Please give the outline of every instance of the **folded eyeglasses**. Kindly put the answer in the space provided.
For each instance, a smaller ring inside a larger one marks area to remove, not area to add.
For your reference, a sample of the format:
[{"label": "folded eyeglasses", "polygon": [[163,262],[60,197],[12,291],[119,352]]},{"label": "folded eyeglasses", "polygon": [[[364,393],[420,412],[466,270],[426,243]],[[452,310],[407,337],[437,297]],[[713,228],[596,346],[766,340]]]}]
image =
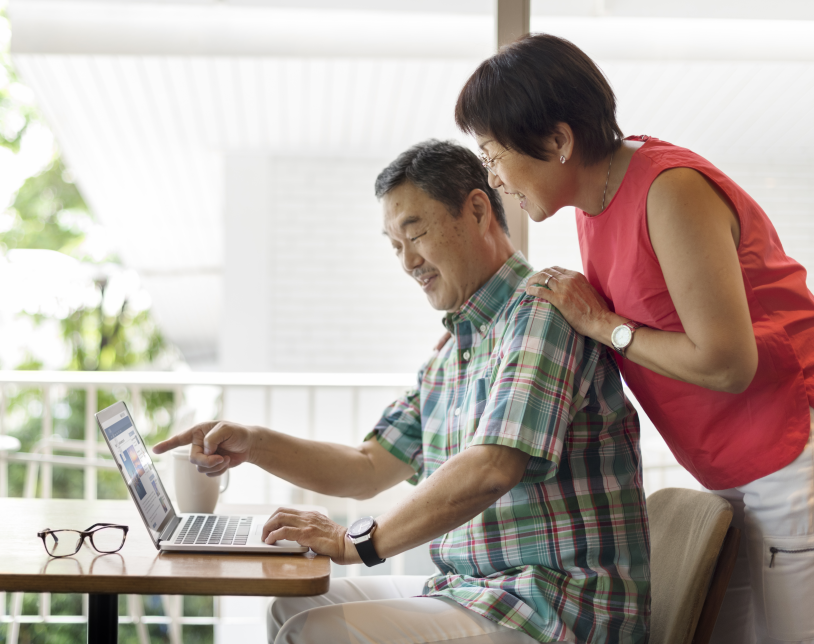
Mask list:
[{"label": "folded eyeglasses", "polygon": [[125,525],[106,523],[97,523],[82,531],[66,529],[55,530],[47,529],[37,533],[38,537],[42,539],[45,549],[50,556],[56,558],[71,556],[77,553],[83,544],[86,537],[90,540],[92,547],[97,551],[104,554],[109,554],[117,552],[123,547],[129,528]]}]

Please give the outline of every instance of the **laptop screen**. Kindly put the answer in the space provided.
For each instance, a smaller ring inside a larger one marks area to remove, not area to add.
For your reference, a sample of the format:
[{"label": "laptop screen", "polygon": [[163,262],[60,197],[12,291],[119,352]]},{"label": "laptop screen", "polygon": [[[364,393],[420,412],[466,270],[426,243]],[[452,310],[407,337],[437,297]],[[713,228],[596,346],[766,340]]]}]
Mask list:
[{"label": "laptop screen", "polygon": [[166,492],[152,462],[147,448],[137,430],[124,403],[119,402],[97,414],[97,419],[129,490],[155,542],[168,516],[175,514]]}]

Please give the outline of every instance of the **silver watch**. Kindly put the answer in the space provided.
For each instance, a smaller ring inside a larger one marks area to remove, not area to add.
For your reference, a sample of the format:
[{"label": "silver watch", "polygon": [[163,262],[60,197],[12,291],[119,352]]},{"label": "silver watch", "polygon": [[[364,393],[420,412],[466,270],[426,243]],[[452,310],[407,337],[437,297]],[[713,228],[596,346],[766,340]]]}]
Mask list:
[{"label": "silver watch", "polygon": [[632,341],[635,330],[646,325],[631,321],[616,327],[611,334],[611,341],[614,349],[624,357],[626,350]]}]

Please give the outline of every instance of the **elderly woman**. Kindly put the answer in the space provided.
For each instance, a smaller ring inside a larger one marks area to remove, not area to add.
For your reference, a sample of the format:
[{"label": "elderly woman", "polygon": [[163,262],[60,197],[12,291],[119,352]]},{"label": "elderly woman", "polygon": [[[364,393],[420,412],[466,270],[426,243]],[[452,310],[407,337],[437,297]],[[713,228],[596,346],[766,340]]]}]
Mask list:
[{"label": "elderly woman", "polygon": [[549,35],[530,35],[482,63],[462,89],[456,108],[458,127],[476,137],[493,185],[516,197],[533,222],[542,222],[567,205],[575,207],[584,274],[554,266],[534,275],[527,290],[557,307],[577,331],[614,349],[623,376],[681,464],[706,487],[732,502],[736,524],[745,534],[738,563],[713,640],[734,643],[814,642],[814,419],[814,297],[807,288],[805,269],[786,255],[768,216],[746,192],[708,161],[689,151],[648,136],[623,137],[615,119],[615,94],[597,66],[572,43]]}]

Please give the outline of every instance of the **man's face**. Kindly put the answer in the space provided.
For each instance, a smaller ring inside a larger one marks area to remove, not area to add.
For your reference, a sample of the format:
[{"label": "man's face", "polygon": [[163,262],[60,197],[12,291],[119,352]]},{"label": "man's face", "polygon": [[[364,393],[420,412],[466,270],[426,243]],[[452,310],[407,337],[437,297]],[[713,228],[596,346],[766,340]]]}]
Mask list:
[{"label": "man's face", "polygon": [[482,280],[477,259],[480,237],[477,219],[465,212],[460,218],[453,217],[444,204],[432,198],[419,188],[408,181],[387,193],[382,200],[384,215],[384,233],[390,240],[404,270],[415,279],[424,291],[433,308],[450,312],[459,309],[479,287]]}]

